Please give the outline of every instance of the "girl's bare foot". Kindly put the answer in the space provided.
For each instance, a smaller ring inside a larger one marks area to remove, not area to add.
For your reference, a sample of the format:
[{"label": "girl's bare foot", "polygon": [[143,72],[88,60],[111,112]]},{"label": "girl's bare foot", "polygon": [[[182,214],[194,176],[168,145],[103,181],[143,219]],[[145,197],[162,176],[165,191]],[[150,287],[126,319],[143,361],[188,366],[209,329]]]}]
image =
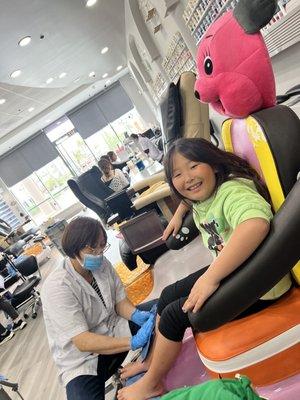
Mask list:
[{"label": "girl's bare foot", "polygon": [[152,386],[147,383],[144,378],[142,378],[132,385],[119,390],[117,396],[118,400],[146,400],[150,398],[162,395],[165,391],[163,386],[161,383]]},{"label": "girl's bare foot", "polygon": [[146,359],[144,362],[138,361],[133,362],[126,365],[125,366],[125,367],[121,369],[121,373],[120,376],[122,380],[132,377],[142,372],[144,372],[148,370],[149,366],[149,361],[148,363]]}]

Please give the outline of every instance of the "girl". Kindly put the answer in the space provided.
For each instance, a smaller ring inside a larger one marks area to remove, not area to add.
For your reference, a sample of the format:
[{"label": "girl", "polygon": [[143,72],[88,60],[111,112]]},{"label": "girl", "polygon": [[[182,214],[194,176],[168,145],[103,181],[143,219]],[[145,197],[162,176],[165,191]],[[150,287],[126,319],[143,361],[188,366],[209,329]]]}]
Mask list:
[{"label": "girl", "polygon": [[[146,361],[124,369],[122,376],[124,378],[143,370],[148,370],[142,379],[133,385],[119,391],[118,400],[144,400],[162,393],[163,389],[161,381],[174,362],[180,350],[184,333],[187,327],[191,326],[187,312],[198,313],[206,300],[217,290],[221,281],[243,263],[261,243],[269,232],[269,225],[272,215],[268,192],[257,173],[247,162],[235,155],[221,150],[203,139],[180,139],[169,149],[164,161],[167,179],[173,191],[182,201],[164,233],[164,240],[173,232],[174,236],[181,226],[182,220],[187,211],[192,208],[195,223],[201,233],[204,244],[212,253],[214,259],[211,265],[167,287],[163,290],[158,303],[157,332],[155,347]],[[267,300],[258,300],[244,315],[260,310],[270,304]],[[277,297],[286,292],[290,286],[288,279],[277,291]],[[271,290],[268,299],[275,298],[274,294],[277,290]]]},{"label": "girl", "polygon": [[110,161],[103,157],[99,160],[98,165],[103,174],[101,178],[103,182],[115,192],[119,192],[125,188],[129,185],[129,181],[126,178],[122,171],[118,169],[114,169],[113,166]]}]

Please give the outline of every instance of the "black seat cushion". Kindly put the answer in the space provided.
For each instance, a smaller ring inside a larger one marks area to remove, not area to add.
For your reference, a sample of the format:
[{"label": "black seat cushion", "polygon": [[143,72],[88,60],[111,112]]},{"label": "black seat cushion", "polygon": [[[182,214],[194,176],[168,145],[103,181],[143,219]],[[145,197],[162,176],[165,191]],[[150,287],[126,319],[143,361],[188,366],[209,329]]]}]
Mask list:
[{"label": "black seat cushion", "polygon": [[36,276],[33,276],[29,278],[24,282],[17,286],[12,295],[13,295],[13,299],[16,300],[25,297],[25,298],[29,296],[28,295],[36,285],[37,286],[40,281],[40,277]]}]

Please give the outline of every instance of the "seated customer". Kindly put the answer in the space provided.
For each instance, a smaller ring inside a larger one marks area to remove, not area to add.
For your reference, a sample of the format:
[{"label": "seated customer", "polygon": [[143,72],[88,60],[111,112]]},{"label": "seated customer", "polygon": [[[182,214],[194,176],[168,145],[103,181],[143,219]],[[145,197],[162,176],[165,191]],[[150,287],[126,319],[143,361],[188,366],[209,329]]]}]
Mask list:
[{"label": "seated customer", "polygon": [[119,192],[125,188],[129,185],[129,182],[121,170],[117,169],[114,169],[110,161],[109,161],[105,158],[101,158],[98,163],[98,165],[100,169],[103,174],[101,178],[103,182],[115,192]]}]

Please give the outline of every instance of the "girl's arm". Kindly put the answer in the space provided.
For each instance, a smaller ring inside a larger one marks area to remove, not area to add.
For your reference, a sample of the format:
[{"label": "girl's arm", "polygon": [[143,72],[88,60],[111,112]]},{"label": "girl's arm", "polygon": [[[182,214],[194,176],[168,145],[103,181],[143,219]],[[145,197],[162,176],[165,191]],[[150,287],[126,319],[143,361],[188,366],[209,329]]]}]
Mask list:
[{"label": "girl's arm", "polygon": [[269,222],[262,218],[253,218],[243,222],[236,227],[229,240],[216,259],[212,263],[208,269],[196,282],[192,289],[188,298],[184,304],[183,309],[185,312],[191,310],[194,312],[198,311],[207,299],[218,287],[222,279],[223,279],[231,273],[243,263],[256,249],[261,243],[267,235],[269,231]]},{"label": "girl's arm", "polygon": [[163,240],[167,240],[171,233],[172,233],[174,237],[178,232],[182,224],[183,218],[190,209],[190,208],[187,204],[182,201],[181,202],[176,211],[165,230],[164,231],[162,238]]}]

